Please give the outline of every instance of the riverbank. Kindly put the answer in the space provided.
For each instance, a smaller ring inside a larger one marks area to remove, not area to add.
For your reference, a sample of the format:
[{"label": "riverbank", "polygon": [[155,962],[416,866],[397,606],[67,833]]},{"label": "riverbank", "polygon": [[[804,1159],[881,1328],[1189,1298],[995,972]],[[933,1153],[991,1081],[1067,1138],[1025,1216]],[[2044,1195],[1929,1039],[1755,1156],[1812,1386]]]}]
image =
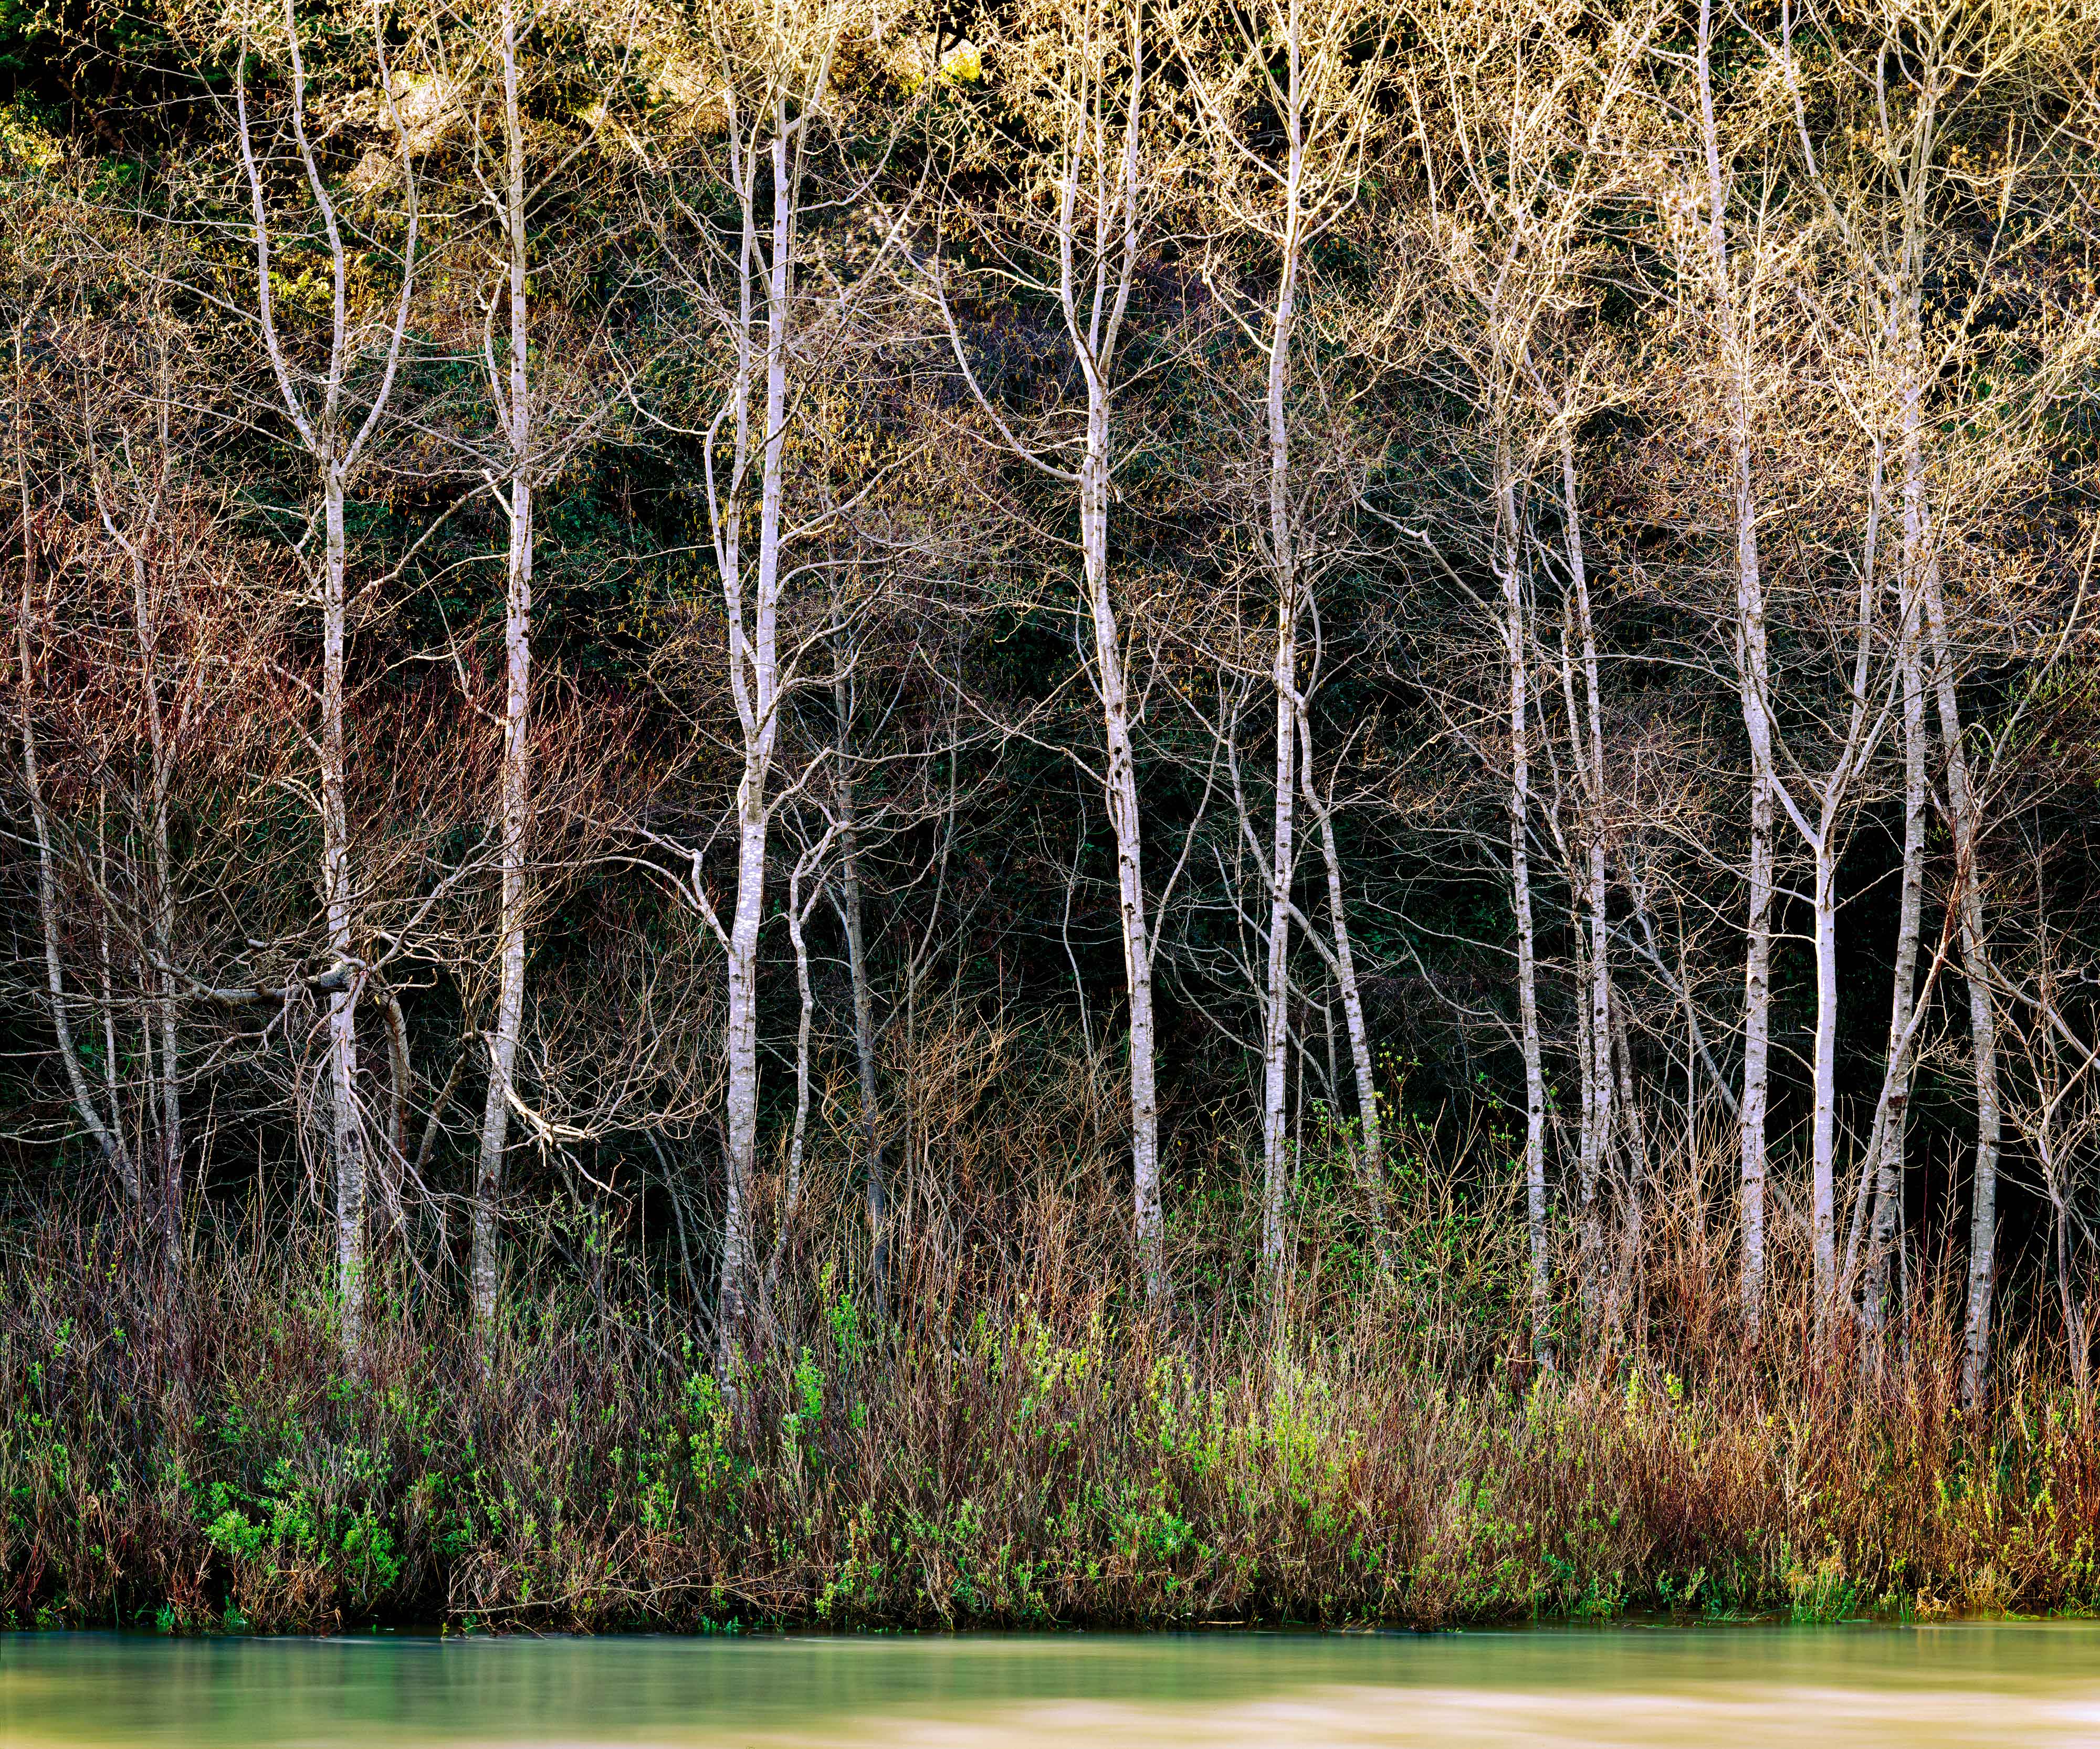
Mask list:
[{"label": "riverbank", "polygon": [[1988,1412],[1958,1408],[1951,1349],[1927,1311],[1870,1376],[1850,1349],[1819,1363],[1803,1332],[1780,1324],[1761,1349],[1573,1337],[1551,1374],[1423,1336],[1437,1317],[1390,1287],[1273,1335],[1123,1314],[1114,1295],[1031,1307],[1009,1296],[916,1321],[880,1318],[827,1274],[719,1378],[701,1339],[581,1289],[510,1307],[484,1355],[448,1301],[407,1277],[388,1283],[358,1364],[346,1365],[327,1305],[297,1285],[320,1274],[271,1254],[225,1255],[157,1302],[110,1265],[108,1234],[49,1229],[0,1268],[0,1610],[8,1624],[314,1632],[389,1623],[584,1630],[1382,1623],[1421,1627],[1635,1611],[1802,1619],[2100,1609],[2100,1444],[2092,1407],[2020,1353],[2005,1356]]}]

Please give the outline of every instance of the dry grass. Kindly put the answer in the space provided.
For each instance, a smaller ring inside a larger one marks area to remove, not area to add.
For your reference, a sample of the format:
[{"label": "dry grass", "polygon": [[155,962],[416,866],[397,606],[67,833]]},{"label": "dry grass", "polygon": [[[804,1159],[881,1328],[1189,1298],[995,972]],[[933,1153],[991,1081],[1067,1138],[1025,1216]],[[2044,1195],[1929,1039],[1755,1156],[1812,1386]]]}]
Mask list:
[{"label": "dry grass", "polygon": [[2025,1347],[2004,1354],[1994,1407],[1972,1416],[1957,1408],[1951,1305],[1928,1292],[1873,1376],[1845,1332],[1818,1343],[1790,1254],[1776,1258],[1774,1315],[1758,1349],[1738,1340],[1725,1233],[1685,1209],[1650,1221],[1643,1263],[1594,1304],[1562,1306],[1557,1370],[1529,1373],[1513,1226],[1493,1195],[1431,1198],[1419,1170],[1394,1283],[1367,1271],[1347,1204],[1308,1171],[1292,1305],[1265,1313],[1231,1264],[1241,1212],[1219,1185],[1192,1195],[1181,1222],[1181,1303],[1158,1321],[1129,1310],[1105,1176],[1030,1181],[995,1221],[951,1218],[902,1261],[893,1317],[857,1298],[844,1248],[805,1234],[765,1332],[733,1378],[712,1376],[706,1339],[655,1301],[567,1287],[512,1305],[485,1358],[462,1332],[456,1306],[401,1276],[390,1281],[362,1367],[345,1370],[312,1256],[289,1239],[207,1247],[172,1294],[145,1286],[117,1230],[55,1217],[23,1235],[0,1270],[0,1606],[12,1622],[309,1629],[389,1621],[560,1628],[1380,1621],[1419,1623],[1648,1610],[1830,1618],[1866,1611],[2079,1610],[2100,1605],[2100,1452],[2093,1407]]}]

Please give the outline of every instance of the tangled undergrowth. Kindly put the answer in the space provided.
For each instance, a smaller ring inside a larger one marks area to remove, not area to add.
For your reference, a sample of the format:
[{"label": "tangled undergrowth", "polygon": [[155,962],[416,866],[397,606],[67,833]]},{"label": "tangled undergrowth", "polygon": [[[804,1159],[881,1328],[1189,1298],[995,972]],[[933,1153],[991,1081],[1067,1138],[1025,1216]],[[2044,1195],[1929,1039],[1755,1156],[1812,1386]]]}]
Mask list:
[{"label": "tangled undergrowth", "polygon": [[[2025,1351],[2005,1355],[1988,1410],[1964,1412],[1946,1307],[1927,1304],[1876,1370],[1778,1318],[1754,1350],[1673,1298],[1672,1277],[1652,1265],[1645,1311],[1585,1338],[1573,1311],[1558,1365],[1534,1370],[1520,1345],[1457,1326],[1479,1309],[1428,1304],[1402,1280],[1324,1301],[1286,1319],[1199,1326],[1134,1314],[1118,1292],[1039,1298],[1008,1284],[920,1318],[878,1312],[832,1265],[782,1293],[763,1330],[725,1373],[700,1332],[576,1289],[514,1305],[485,1345],[443,1298],[393,1282],[348,1365],[326,1304],[298,1285],[320,1273],[282,1248],[228,1248],[186,1270],[178,1292],[144,1291],[109,1230],[57,1221],[27,1234],[0,1269],[0,1609],[11,1625],[154,1625],[172,1631],[338,1628],[384,1622],[456,1627],[695,1630],[822,1623],[836,1627],[1380,1622],[1425,1627],[1543,1614],[1608,1617],[1627,1610],[1834,1619],[1861,1613],[2085,1610],[2100,1606],[2100,1456],[2091,1400]],[[1679,1295],[1726,1292],[1682,1259]]]}]

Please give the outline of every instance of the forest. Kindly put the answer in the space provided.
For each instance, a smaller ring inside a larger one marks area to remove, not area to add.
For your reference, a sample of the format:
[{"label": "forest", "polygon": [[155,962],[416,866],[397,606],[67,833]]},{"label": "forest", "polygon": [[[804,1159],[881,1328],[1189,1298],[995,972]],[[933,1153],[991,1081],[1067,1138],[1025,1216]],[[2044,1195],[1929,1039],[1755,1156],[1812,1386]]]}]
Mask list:
[{"label": "forest", "polygon": [[4,660],[0,764],[0,1621],[164,1629],[1447,1622],[1645,1610],[1803,1618],[2100,1610],[2100,3],[2088,0],[0,0]]}]

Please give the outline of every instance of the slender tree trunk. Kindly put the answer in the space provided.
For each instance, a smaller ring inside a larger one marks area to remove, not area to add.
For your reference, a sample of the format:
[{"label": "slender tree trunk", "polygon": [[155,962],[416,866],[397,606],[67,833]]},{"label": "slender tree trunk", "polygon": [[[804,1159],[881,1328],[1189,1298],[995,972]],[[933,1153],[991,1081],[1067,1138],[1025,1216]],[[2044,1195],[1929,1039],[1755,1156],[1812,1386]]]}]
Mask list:
[{"label": "slender tree trunk", "polygon": [[1922,570],[1926,622],[1933,647],[1935,681],[1945,762],[1948,800],[1955,852],[1955,889],[1964,977],[1968,987],[1977,1123],[1972,1181],[1972,1204],[1962,1383],[1963,1402],[1974,1407],[1987,1395],[1992,1322],[1998,1154],[2001,1123],[1996,1062],[1996,1019],[1992,993],[1979,851],[1981,802],[1975,794],[1963,743],[1956,687],[1955,660],[1935,563],[1929,554]]},{"label": "slender tree trunk", "polygon": [[475,1318],[485,1329],[495,1317],[498,1282],[498,1226],[504,1163],[525,996],[527,884],[526,841],[532,815],[530,786],[530,703],[534,523],[527,276],[526,178],[514,0],[503,0],[501,20],[508,170],[505,203],[509,338],[508,387],[491,380],[505,423],[510,466],[505,629],[505,676],[499,843],[498,988],[488,1045],[489,1071],[476,1172],[471,1253],[472,1292]]},{"label": "slender tree trunk", "polygon": [[[324,467],[324,662],[321,736],[322,884],[329,947],[335,967],[349,968],[355,961],[351,836],[346,801],[344,715],[346,628],[343,469],[332,458]],[[342,1346],[352,1358],[362,1352],[366,1283],[365,1164],[363,1128],[357,1101],[358,1059],[355,1018],[360,980],[354,975],[328,997],[327,1031],[335,1195],[338,1276]]]},{"label": "slender tree trunk", "polygon": [[765,1278],[766,1316],[770,1318],[779,1270],[799,1215],[803,1193],[803,1168],[810,1089],[810,1043],[814,1005],[805,928],[806,915],[801,886],[810,859],[799,860],[791,873],[786,919],[795,960],[799,1008],[795,1059],[796,1102],[790,1136],[786,1176],[775,1239]]},{"label": "slender tree trunk", "polygon": [[1812,845],[1813,940],[1816,972],[1817,1007],[1813,1048],[1811,1118],[1811,1217],[1814,1271],[1819,1318],[1828,1317],[1834,1294],[1836,1278],[1834,1189],[1835,1086],[1838,991],[1836,889],[1838,824],[1831,808],[1824,809],[1820,833]]},{"label": "slender tree trunk", "polygon": [[1708,254],[1727,390],[1736,549],[1736,652],[1751,770],[1745,956],[1743,1089],[1738,1106],[1742,1237],[1741,1292],[1745,1325],[1754,1335],[1760,1324],[1763,1297],[1772,901],[1774,895],[1774,783],[1769,706],[1767,647],[1751,464],[1753,444],[1746,338],[1740,331],[1728,258],[1726,220],[1727,185],[1722,163],[1710,73],[1711,0],[1701,0],[1696,61],[1709,195]]},{"label": "slender tree trunk", "polygon": [[1333,826],[1331,806],[1320,798],[1313,778],[1309,720],[1301,701],[1299,709],[1300,743],[1299,780],[1304,794],[1319,828],[1334,938],[1334,970],[1341,996],[1359,1109],[1361,1169],[1376,1248],[1383,1266],[1390,1270],[1393,1265],[1392,1234],[1387,1206],[1382,1122],[1379,1107],[1374,1062],[1347,918],[1342,867]]},{"label": "slender tree trunk", "polygon": [[770,152],[775,194],[770,256],[765,275],[765,417],[761,448],[760,532],[750,632],[745,635],[741,598],[730,601],[732,633],[743,674],[742,714],[745,740],[743,769],[738,791],[738,868],[735,911],[727,943],[726,1195],[718,1316],[725,1365],[740,1334],[748,1301],[750,1266],[750,1194],[756,1172],[759,1072],[757,1046],[757,956],[771,811],[768,781],[778,728],[779,688],[777,629],[786,429],[792,237],[789,125],[783,104],[775,104]]},{"label": "slender tree trunk", "polygon": [[1516,927],[1520,1036],[1526,1092],[1524,1159],[1531,1273],[1532,1324],[1534,1358],[1542,1367],[1550,1366],[1550,1270],[1544,1142],[1546,1109],[1538,1008],[1534,927],[1529,853],[1529,812],[1528,634],[1522,594],[1515,497],[1506,470],[1499,503],[1504,545],[1500,568],[1504,603],[1511,757],[1510,823],[1512,901]]},{"label": "slender tree trunk", "polygon": [[1276,627],[1272,678],[1275,709],[1274,804],[1271,853],[1267,983],[1264,1035],[1264,1249],[1273,1300],[1280,1301],[1286,1259],[1286,1060],[1289,1045],[1289,932],[1295,863],[1294,806],[1298,785],[1294,766],[1298,739],[1297,634],[1300,606],[1299,572],[1289,495],[1289,428],[1286,396],[1299,253],[1298,210],[1304,143],[1296,105],[1298,46],[1294,32],[1286,46],[1290,64],[1286,121],[1290,140],[1285,188],[1286,210],[1278,284],[1271,327],[1266,401],[1269,448],[1268,538],[1276,584]]},{"label": "slender tree trunk", "polygon": [[1735,457],[1738,572],[1737,613],[1743,709],[1751,757],[1745,993],[1744,1071],[1739,1123],[1743,1235],[1742,1292],[1745,1322],[1754,1333],[1761,1321],[1764,1274],[1764,1216],[1769,1078],[1771,912],[1775,891],[1774,824],[1775,806],[1771,737],[1768,712],[1767,640],[1745,426]]},{"label": "slender tree trunk", "polygon": [[878,1306],[887,1304],[889,1243],[887,1174],[880,1141],[871,985],[867,957],[862,894],[860,881],[850,687],[844,666],[834,669],[833,691],[838,739],[836,789],[839,821],[840,910],[847,945],[858,1080],[859,1122],[866,1216],[869,1235],[871,1290]]},{"label": "slender tree trunk", "polygon": [[1921,576],[1926,534],[1924,483],[1915,449],[1907,452],[1899,653],[1903,695],[1904,833],[1898,927],[1884,1082],[1876,1127],[1876,1180],[1864,1297],[1868,1359],[1878,1365],[1879,1337],[1886,1318],[1890,1252],[1895,1239],[1904,1195],[1908,1107],[1914,1052],[1917,966],[1921,926],[1927,790],[1925,704],[1921,658]]},{"label": "slender tree trunk", "polygon": [[1129,1078],[1132,1106],[1135,1234],[1149,1302],[1161,1305],[1166,1292],[1154,1067],[1152,949],[1141,862],[1142,838],[1125,660],[1108,572],[1108,407],[1105,386],[1091,376],[1088,442],[1080,484],[1081,543],[1094,634],[1096,676],[1101,699],[1107,756],[1105,800],[1116,844],[1118,903],[1130,1015]]},{"label": "slender tree trunk", "polygon": [[[276,326],[267,201],[250,131],[243,76],[235,81],[237,139],[250,197],[258,312],[266,358],[301,444],[315,466],[322,498],[324,554],[321,574],[323,665],[320,735],[322,896],[329,954],[345,980],[329,995],[326,1027],[342,1340],[346,1356],[355,1363],[361,1352],[364,1301],[366,1170],[356,1090],[355,1014],[360,979],[354,958],[355,895],[346,787],[344,716],[346,610],[344,497],[347,480],[392,391],[412,302],[419,215],[408,132],[394,111],[394,91],[382,38],[375,38],[384,104],[402,151],[402,172],[408,204],[400,292],[380,378],[360,427],[346,439],[345,391],[351,363],[362,348],[353,338],[350,322],[351,253],[344,242],[324,176],[305,128],[305,74],[293,0],[285,0],[285,20],[291,80],[289,117],[310,194],[327,241],[332,296],[328,361],[312,402],[295,382],[291,357]],[[245,35],[238,67],[246,68]]]},{"label": "slender tree trunk", "polygon": [[1572,434],[1564,430],[1560,449],[1564,548],[1569,575],[1569,602],[1580,646],[1586,711],[1578,714],[1565,641],[1563,645],[1563,679],[1572,744],[1576,750],[1584,800],[1582,865],[1578,883],[1584,914],[1573,921],[1578,933],[1586,925],[1589,938],[1581,959],[1586,1006],[1581,1027],[1582,1109],[1580,1128],[1580,1173],[1583,1199],[1586,1291],[1595,1291],[1594,1274],[1600,1264],[1597,1194],[1612,1135],[1613,1073],[1607,847],[1603,817],[1606,802],[1598,658],[1579,510],[1579,492]]}]

